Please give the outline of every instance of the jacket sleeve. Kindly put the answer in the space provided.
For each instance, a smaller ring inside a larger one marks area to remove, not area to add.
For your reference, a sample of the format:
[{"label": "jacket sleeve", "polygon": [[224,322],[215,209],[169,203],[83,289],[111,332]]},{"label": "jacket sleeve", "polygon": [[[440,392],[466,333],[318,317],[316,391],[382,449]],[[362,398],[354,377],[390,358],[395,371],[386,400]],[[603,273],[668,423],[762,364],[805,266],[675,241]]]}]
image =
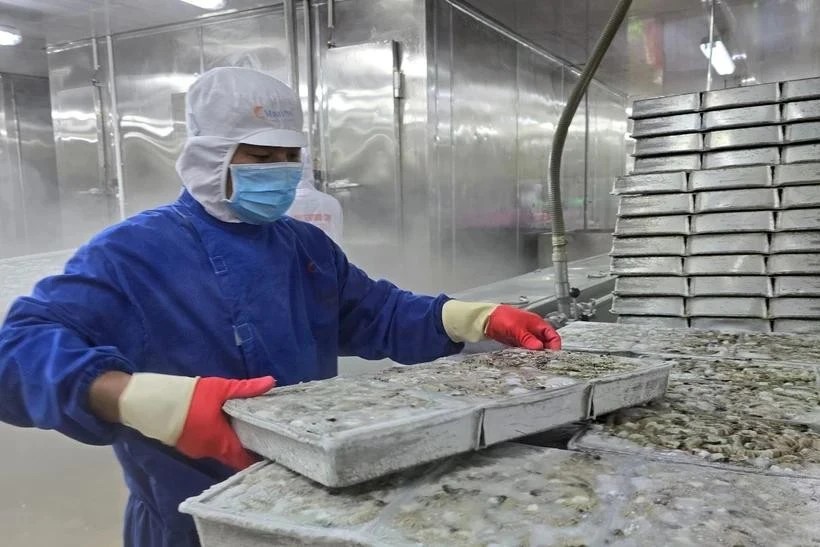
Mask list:
[{"label": "jacket sleeve", "polygon": [[460,352],[463,346],[450,340],[444,329],[441,316],[443,304],[450,299],[443,295],[436,297],[418,295],[400,289],[388,281],[371,279],[360,269],[349,263],[343,252],[337,248],[337,269],[340,291],[340,330],[339,335],[340,355],[353,355],[372,360],[388,358],[402,364],[412,364],[426,362]]},{"label": "jacket sleeve", "polygon": [[91,413],[88,403],[88,393],[91,383],[104,372],[116,370],[132,373],[133,367],[120,348],[130,348],[132,355],[141,350],[142,325],[129,300],[120,287],[113,268],[98,248],[84,247],[68,262],[64,274],[47,278],[38,283],[31,296],[18,299],[13,305],[0,332],[0,420],[17,426],[53,429],[82,442],[90,444],[110,444],[120,427],[101,420]]}]

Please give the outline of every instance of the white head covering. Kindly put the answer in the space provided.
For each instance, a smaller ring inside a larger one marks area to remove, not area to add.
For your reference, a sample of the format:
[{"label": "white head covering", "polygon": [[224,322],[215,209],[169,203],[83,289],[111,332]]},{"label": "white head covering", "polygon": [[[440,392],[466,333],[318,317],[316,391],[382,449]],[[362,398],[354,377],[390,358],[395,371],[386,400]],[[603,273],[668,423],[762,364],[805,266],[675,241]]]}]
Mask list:
[{"label": "white head covering", "polygon": [[286,84],[268,74],[248,68],[224,67],[210,70],[199,77],[192,85],[186,97],[187,140],[176,165],[178,173],[186,189],[212,216],[227,222],[240,222],[228,206],[225,188],[229,163],[239,143],[266,146],[305,147],[308,141],[302,130],[302,113],[299,98]]}]

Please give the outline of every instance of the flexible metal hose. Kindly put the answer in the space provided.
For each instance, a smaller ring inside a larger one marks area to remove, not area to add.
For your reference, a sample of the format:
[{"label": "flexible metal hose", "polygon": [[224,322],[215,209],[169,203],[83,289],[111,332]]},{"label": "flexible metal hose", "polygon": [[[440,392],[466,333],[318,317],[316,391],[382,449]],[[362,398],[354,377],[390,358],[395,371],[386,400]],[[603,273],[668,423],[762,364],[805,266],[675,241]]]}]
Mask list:
[{"label": "flexible metal hose", "polygon": [[561,163],[563,151],[569,127],[592,78],[622,23],[631,5],[632,0],[619,0],[604,28],[578,81],[569,97],[561,116],[554,135],[550,159],[546,201],[551,219],[552,229],[553,263],[555,271],[555,283],[558,311],[569,317],[570,289],[567,262],[567,244],[561,197]]}]

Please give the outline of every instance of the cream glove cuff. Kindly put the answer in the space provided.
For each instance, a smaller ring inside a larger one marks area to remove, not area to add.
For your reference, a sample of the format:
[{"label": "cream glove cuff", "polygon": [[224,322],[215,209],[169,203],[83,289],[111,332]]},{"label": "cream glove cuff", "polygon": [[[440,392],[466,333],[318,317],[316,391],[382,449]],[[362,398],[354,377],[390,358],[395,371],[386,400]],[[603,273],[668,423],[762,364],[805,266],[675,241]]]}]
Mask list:
[{"label": "cream glove cuff", "polygon": [[187,416],[198,377],[187,377],[148,373],[138,373],[132,375],[119,400],[120,421],[125,425],[135,429],[146,436],[160,441],[169,446],[175,446],[182,432]]},{"label": "cream glove cuff", "polygon": [[499,304],[465,302],[454,300],[450,300],[443,305],[442,314],[442,323],[449,338],[455,342],[478,342],[484,339],[486,326],[489,317]]}]

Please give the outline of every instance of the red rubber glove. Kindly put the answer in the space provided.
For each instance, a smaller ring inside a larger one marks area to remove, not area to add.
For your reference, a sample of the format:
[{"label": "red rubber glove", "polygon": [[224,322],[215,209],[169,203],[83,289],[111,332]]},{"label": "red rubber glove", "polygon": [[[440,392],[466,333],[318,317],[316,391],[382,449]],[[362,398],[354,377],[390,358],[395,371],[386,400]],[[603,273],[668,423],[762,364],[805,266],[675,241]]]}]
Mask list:
[{"label": "red rubber glove", "polygon": [[227,400],[241,398],[250,398],[264,394],[276,385],[273,376],[245,380],[232,380],[212,377],[199,379],[195,387],[186,419],[180,436],[176,444],[177,450],[192,458],[213,458],[237,470],[243,469],[258,461],[253,455],[244,449],[232,428],[227,416],[222,412],[222,407]]},{"label": "red rubber glove", "polygon": [[492,339],[510,346],[520,347],[532,350],[561,350],[561,338],[557,331],[537,314],[506,305],[500,305],[489,316],[485,330],[486,336]]}]

